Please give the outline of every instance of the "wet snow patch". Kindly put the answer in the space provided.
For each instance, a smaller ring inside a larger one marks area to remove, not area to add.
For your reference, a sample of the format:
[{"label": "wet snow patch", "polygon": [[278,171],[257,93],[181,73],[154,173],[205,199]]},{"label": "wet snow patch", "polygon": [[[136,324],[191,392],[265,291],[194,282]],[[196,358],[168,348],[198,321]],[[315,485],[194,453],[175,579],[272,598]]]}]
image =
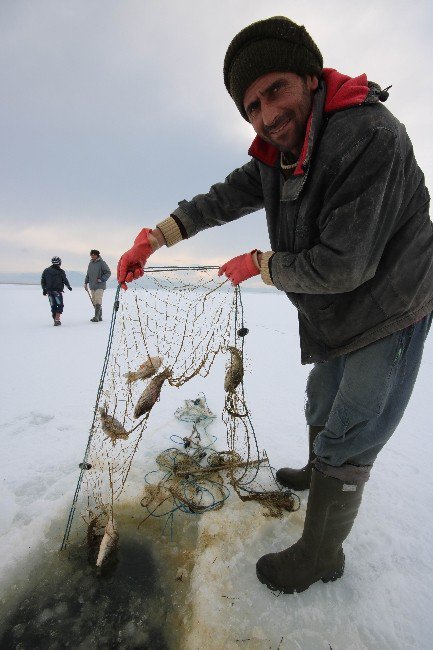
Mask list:
[{"label": "wet snow patch", "polygon": [[188,519],[173,529],[173,541],[161,535],[161,522],[149,521],[145,528],[137,529],[138,519],[127,512],[118,519],[121,535],[118,547],[107,560],[101,569],[96,569],[94,553],[86,544],[72,545],[64,552],[44,550],[26,575],[19,576],[2,601],[3,619],[0,631],[0,648],[26,649],[87,648],[91,647],[128,649],[135,648],[155,650],[181,646],[182,622],[187,615],[189,582],[192,558],[191,547],[194,543],[195,523]]}]

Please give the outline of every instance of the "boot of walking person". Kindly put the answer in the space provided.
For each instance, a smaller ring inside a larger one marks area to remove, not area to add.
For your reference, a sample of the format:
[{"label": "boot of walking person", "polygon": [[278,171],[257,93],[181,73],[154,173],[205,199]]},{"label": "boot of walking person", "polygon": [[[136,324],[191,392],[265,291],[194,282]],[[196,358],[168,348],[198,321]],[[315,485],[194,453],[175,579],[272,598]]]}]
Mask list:
[{"label": "boot of walking person", "polygon": [[94,305],[95,311],[94,317],[91,319],[91,322],[99,322],[100,318],[100,315],[102,310],[102,306],[100,304],[96,304]]},{"label": "boot of walking person", "polygon": [[348,484],[338,479],[326,476],[313,468],[303,534],[299,541],[286,550],[261,557],[257,562],[256,569],[258,579],[270,589],[285,593],[302,592],[312,584],[320,580],[324,582],[334,581],[344,574],[345,560],[342,544],[351,530],[361,502],[364,484]]},{"label": "boot of walking person", "polygon": [[309,459],[305,467],[301,469],[281,468],[276,472],[276,478],[281,485],[288,488],[299,491],[309,489],[310,485],[313,464],[316,457],[313,450],[314,441],[319,433],[323,430],[323,426],[309,426]]},{"label": "boot of walking person", "polygon": [[99,321],[100,321],[104,320],[102,318],[102,305],[100,305],[99,316]]},{"label": "boot of walking person", "polygon": [[61,314],[59,313],[55,313],[54,318],[54,326],[60,326],[61,324],[61,319],[60,321]]}]

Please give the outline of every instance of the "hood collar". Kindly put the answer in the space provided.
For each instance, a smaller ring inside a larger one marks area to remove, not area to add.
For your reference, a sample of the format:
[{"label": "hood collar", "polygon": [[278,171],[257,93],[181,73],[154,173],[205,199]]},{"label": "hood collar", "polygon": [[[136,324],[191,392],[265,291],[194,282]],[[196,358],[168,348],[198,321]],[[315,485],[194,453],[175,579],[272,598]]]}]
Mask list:
[{"label": "hood collar", "polygon": [[[369,96],[370,88],[365,74],[352,78],[330,68],[323,68],[321,83],[325,86],[325,96],[322,113],[327,114],[368,103],[379,100]],[[270,166],[275,166],[280,156],[280,152],[277,148],[263,140],[260,136],[256,136],[248,151],[249,155]],[[308,120],[302,149],[294,175],[303,175],[310,156],[312,147],[311,128],[316,107],[316,102],[314,102],[312,111]]]}]

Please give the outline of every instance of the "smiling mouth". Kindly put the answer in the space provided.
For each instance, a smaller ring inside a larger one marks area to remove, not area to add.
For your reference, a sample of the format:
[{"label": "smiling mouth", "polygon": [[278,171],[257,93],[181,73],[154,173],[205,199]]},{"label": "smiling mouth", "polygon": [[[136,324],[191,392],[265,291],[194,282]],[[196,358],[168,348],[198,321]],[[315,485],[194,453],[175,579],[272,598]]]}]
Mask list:
[{"label": "smiling mouth", "polygon": [[269,136],[277,136],[288,126],[291,121],[290,117],[289,119],[284,122],[283,124],[278,127],[268,131]]}]

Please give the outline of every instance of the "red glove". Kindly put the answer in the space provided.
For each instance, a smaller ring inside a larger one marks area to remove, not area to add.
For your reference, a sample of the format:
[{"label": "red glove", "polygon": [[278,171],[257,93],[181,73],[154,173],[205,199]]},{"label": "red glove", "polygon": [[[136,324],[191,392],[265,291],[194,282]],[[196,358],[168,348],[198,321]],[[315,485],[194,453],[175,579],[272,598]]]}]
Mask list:
[{"label": "red glove", "polygon": [[123,289],[127,289],[126,283],[143,276],[144,272],[143,269],[149,257],[153,251],[148,238],[149,233],[151,233],[151,229],[147,228],[143,228],[135,239],[133,247],[124,253],[119,260],[117,267],[117,280]]},{"label": "red glove", "polygon": [[252,255],[258,251],[256,249],[248,253],[238,256],[230,260],[220,267],[218,274],[220,276],[224,274],[231,280],[233,285],[237,285],[249,278],[260,274],[260,271],[255,264],[253,260]]}]

